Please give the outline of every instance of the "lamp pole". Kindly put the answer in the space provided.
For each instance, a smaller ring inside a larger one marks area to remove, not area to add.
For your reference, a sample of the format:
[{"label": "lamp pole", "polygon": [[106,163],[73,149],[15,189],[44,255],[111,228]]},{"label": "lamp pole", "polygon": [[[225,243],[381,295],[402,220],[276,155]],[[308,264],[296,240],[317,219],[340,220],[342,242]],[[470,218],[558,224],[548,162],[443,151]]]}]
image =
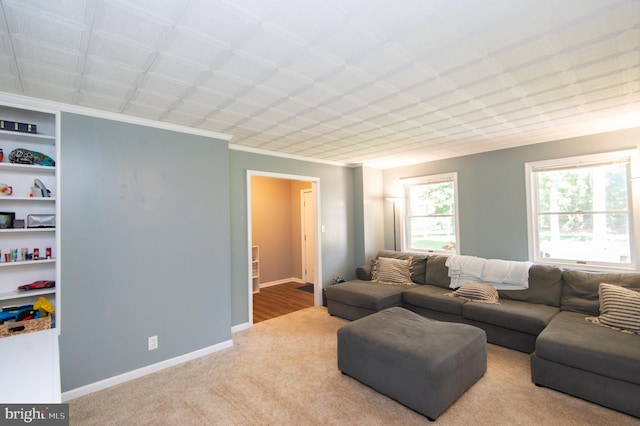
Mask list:
[{"label": "lamp pole", "polygon": [[385,199],[394,203],[392,204],[393,212],[393,227],[394,247],[394,251],[397,251],[397,238],[396,217],[396,202],[400,199],[393,197],[389,197]]}]

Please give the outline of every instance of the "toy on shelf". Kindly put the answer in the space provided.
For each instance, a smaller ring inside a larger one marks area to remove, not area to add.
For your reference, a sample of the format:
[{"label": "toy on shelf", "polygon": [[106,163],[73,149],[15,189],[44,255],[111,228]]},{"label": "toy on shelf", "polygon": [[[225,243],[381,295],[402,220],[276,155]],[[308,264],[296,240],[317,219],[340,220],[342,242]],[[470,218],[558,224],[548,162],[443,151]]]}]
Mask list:
[{"label": "toy on shelf", "polygon": [[52,315],[55,311],[55,309],[52,303],[47,299],[41,296],[33,305],[33,309],[39,310],[41,312],[41,316]]},{"label": "toy on shelf", "polygon": [[22,312],[26,312],[34,309],[33,305],[23,305],[19,306],[14,306],[2,308],[0,312],[0,324],[7,322],[13,322],[17,321]]},{"label": "toy on shelf", "polygon": [[55,161],[50,157],[42,153],[22,148],[18,148],[11,151],[8,158],[11,163],[33,165],[37,165],[51,167],[55,166]]},{"label": "toy on shelf", "polygon": [[32,187],[31,188],[31,196],[34,197],[46,198],[51,196],[51,191],[47,189],[45,185],[40,180],[36,178]]},{"label": "toy on shelf", "polygon": [[44,297],[40,297],[33,305],[22,305],[2,308],[0,311],[0,324],[7,322],[18,322],[47,317],[55,313],[55,309],[52,303]]},{"label": "toy on shelf", "polygon": [[32,290],[50,288],[55,287],[55,281],[49,280],[39,280],[31,283],[18,286],[19,291],[20,290]]}]

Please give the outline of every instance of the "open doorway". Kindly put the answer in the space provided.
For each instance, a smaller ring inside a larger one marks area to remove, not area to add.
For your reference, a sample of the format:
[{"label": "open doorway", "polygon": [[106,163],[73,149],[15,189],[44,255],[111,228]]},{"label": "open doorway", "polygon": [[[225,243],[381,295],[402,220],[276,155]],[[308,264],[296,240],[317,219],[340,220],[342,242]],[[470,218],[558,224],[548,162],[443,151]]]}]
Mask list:
[{"label": "open doorway", "polygon": [[318,219],[318,189],[319,183],[317,178],[255,171],[247,171],[248,228],[249,274],[249,301],[250,323],[291,312],[308,306],[321,305],[320,267]]}]

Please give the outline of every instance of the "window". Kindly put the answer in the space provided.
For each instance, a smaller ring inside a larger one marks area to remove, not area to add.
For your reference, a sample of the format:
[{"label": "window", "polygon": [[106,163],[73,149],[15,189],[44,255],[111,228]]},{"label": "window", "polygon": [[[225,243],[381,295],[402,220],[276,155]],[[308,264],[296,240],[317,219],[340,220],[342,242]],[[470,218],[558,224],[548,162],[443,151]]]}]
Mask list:
[{"label": "window", "polygon": [[636,264],[633,251],[635,237],[631,171],[634,151],[621,152],[571,158],[526,164],[527,176],[530,257],[532,261],[576,265],[589,265],[598,268],[634,268]]},{"label": "window", "polygon": [[455,254],[459,244],[457,220],[457,173],[446,174],[408,179],[403,180],[405,205],[404,227],[405,231],[404,238],[404,249],[408,251],[420,251],[439,252]]}]

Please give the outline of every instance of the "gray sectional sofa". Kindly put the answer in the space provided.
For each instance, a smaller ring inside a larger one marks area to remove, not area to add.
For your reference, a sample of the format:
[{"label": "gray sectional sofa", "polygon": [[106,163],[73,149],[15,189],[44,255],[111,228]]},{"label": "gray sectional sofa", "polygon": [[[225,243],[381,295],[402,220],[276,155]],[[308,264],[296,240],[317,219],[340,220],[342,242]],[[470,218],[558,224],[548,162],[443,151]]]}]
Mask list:
[{"label": "gray sectional sofa", "polygon": [[325,290],[329,314],[353,320],[393,306],[400,306],[431,319],[469,324],[484,329],[488,342],[520,351],[530,353],[532,381],[537,385],[555,389],[640,418],[640,335],[625,333],[588,322],[585,317],[599,315],[598,287],[601,282],[613,283],[640,291],[640,273],[602,273],[567,270],[552,266],[535,264],[529,269],[529,287],[525,290],[499,290],[499,304],[476,303],[445,295],[452,292],[445,256],[388,251],[380,251],[377,256],[406,259],[412,256],[412,283],[408,285],[391,285],[371,282],[371,269],[370,265],[359,267],[356,272],[357,280],[333,285]]}]

